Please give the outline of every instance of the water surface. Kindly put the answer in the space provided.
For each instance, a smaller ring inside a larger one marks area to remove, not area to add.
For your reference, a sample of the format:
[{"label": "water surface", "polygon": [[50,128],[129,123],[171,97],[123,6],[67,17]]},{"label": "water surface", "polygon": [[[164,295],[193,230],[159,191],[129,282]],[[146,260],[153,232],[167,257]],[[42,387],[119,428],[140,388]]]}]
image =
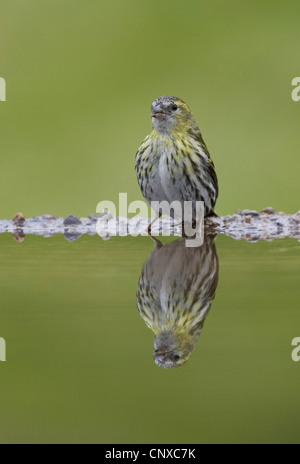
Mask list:
[{"label": "water surface", "polygon": [[[298,442],[300,420],[299,382],[300,378],[300,364],[291,361],[292,339],[300,336],[300,245],[296,240],[288,239],[252,244],[222,236],[216,237],[214,257],[198,257],[207,267],[216,277],[216,267],[210,265],[217,255],[219,261],[218,284],[207,293],[206,307],[212,301],[194,350],[187,361],[178,369],[163,369],[155,364],[153,358],[153,333],[146,325],[137,308],[137,289],[142,270],[154,247],[149,237],[117,237],[105,242],[98,237],[83,236],[71,244],[61,236],[50,238],[27,236],[22,243],[15,242],[10,234],[0,235],[1,284],[0,337],[6,338],[8,362],[0,364],[1,391],[0,439],[2,443],[16,442],[181,443],[248,442]],[[187,298],[191,284],[183,277],[188,275],[188,261],[184,256],[172,264],[172,274],[164,288],[167,295],[176,278],[180,279],[180,259],[184,259],[177,299],[185,292]],[[162,264],[151,264],[152,284]],[[195,260],[191,259],[191,276],[195,275]],[[165,276],[171,270],[166,263]],[[194,301],[199,303],[199,294]]]}]

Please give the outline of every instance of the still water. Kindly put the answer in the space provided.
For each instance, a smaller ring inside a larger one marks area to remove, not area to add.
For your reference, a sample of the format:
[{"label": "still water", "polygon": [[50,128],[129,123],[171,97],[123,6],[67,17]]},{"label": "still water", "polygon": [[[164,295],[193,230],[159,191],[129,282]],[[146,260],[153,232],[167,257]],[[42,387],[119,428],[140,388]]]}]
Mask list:
[{"label": "still water", "polygon": [[1,267],[0,272],[1,299],[0,318],[0,336],[6,340],[7,361],[0,363],[1,392],[0,397],[0,442],[49,443],[183,443],[298,442],[300,425],[300,364],[292,360],[292,340],[300,335],[300,244],[294,238],[253,244],[223,236],[210,239],[199,249],[189,249],[179,240],[164,240],[164,245],[155,247],[148,237],[116,237],[104,242],[97,236],[84,236],[70,244],[62,235],[49,238],[27,236],[22,244],[6,234],[0,236]]}]

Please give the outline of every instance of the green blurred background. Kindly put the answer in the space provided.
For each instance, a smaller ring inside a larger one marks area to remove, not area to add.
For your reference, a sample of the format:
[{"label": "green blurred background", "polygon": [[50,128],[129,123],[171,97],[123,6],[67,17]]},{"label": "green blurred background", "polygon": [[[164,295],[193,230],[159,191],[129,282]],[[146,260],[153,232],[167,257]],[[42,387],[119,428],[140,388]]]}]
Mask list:
[{"label": "green blurred background", "polygon": [[159,1],[117,0],[113,2],[68,0],[2,0],[0,24],[0,75],[7,81],[7,103],[0,103],[1,168],[0,173],[1,217],[9,218],[20,209],[26,216],[48,213],[59,215],[75,214],[81,216],[95,212],[97,203],[102,200],[117,200],[119,192],[128,192],[130,201],[142,198],[135,178],[134,157],[138,146],[150,129],[150,106],[153,99],[164,94],[178,95],[189,103],[198,122],[215,162],[220,184],[220,196],[217,208],[219,214],[231,213],[237,208],[260,209],[268,205],[287,212],[299,210],[298,178],[299,174],[299,122],[300,104],[291,101],[292,79],[300,74],[299,63],[300,30],[299,25],[300,5],[298,1],[255,0],[250,2],[226,1]]}]

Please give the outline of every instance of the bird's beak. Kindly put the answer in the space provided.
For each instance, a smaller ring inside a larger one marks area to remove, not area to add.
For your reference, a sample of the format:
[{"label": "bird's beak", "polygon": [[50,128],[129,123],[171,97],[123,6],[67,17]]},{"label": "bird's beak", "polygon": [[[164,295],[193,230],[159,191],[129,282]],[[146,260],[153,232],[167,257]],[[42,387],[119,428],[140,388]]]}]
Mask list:
[{"label": "bird's beak", "polygon": [[166,356],[168,353],[168,348],[166,347],[161,347],[157,349],[156,349],[153,354],[156,356]]},{"label": "bird's beak", "polygon": [[163,119],[164,119],[167,114],[163,109],[161,106],[156,106],[156,107],[152,109],[151,116],[153,118],[162,120]]}]

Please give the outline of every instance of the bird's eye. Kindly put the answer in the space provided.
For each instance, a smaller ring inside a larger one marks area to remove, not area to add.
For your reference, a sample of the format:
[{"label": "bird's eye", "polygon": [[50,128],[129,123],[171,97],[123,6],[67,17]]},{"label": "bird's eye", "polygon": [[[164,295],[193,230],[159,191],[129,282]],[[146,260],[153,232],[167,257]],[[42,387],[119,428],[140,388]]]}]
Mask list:
[{"label": "bird's eye", "polygon": [[172,106],[172,110],[175,111],[178,109],[178,105],[177,104],[173,104]]},{"label": "bird's eye", "polygon": [[174,361],[177,362],[180,360],[180,354],[179,356],[178,354],[174,356]]}]

